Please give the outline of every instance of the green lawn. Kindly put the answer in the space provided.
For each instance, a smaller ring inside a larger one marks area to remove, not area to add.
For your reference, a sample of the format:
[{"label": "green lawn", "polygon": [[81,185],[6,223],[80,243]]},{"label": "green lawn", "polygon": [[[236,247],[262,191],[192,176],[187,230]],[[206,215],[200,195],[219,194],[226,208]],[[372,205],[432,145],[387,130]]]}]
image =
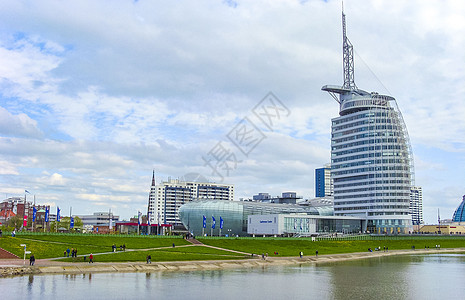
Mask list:
[{"label": "green lawn", "polygon": [[96,236],[92,235],[86,236],[78,235],[74,236],[70,235],[21,235],[16,237],[6,236],[0,238],[0,247],[23,258],[24,251],[20,244],[27,244],[27,250],[32,252],[37,259],[44,258],[62,257],[64,252],[68,247],[78,249],[78,255],[85,254],[94,253],[111,252],[113,244],[117,245],[119,251],[119,246],[125,244],[127,249],[143,249],[163,247],[171,247],[173,243],[178,246],[189,244],[188,242],[180,238],[163,237],[161,238],[139,237],[128,237]]},{"label": "green lawn", "polygon": [[366,252],[370,248],[374,249],[378,247],[382,248],[385,246],[392,250],[410,249],[413,245],[418,249],[424,249],[425,245],[434,248],[437,243],[443,248],[465,248],[465,238],[443,238],[431,239],[415,238],[409,239],[365,240],[343,241],[311,241],[311,239],[291,239],[273,238],[237,239],[225,238],[223,239],[199,239],[202,243],[218,247],[245,252],[259,254],[266,253],[270,256],[274,256],[276,251],[281,256],[298,256],[301,251],[306,255],[314,255],[317,249],[320,254],[350,253],[357,252]]},{"label": "green lawn", "polygon": [[126,248],[135,249],[143,249],[161,247],[170,246],[174,243],[176,245],[186,245],[190,243],[179,237],[157,237],[135,236],[129,236],[125,237],[106,235],[32,235],[22,234],[16,236],[18,238],[53,242],[65,244],[88,245],[107,247],[108,251],[111,251],[111,247],[114,243],[118,247],[121,245],[125,244]]},{"label": "green lawn", "polygon": [[35,255],[36,259],[62,257],[64,252],[68,247],[78,249],[78,254],[106,252],[110,251],[112,248],[89,244],[86,245],[69,242],[61,243],[55,243],[48,241],[38,240],[19,237],[2,237],[0,240],[0,247],[22,258],[24,254],[24,248],[19,244],[26,244],[27,250],[32,252]]},{"label": "green lawn", "polygon": [[[68,248],[78,248],[78,255],[97,253],[111,252],[111,245],[121,245],[125,244],[127,250],[133,250],[152,249],[147,251],[132,251],[120,252],[94,256],[99,261],[145,261],[145,257],[150,253],[153,261],[157,261],[229,259],[248,257],[230,252],[200,246],[178,247],[191,244],[179,237],[110,236],[92,235],[53,235],[21,234],[16,237],[6,236],[0,238],[0,247],[23,258],[23,249],[19,244],[27,244],[27,251],[32,251],[37,259],[46,258],[58,258],[63,257],[63,252]],[[316,250],[322,255],[327,254],[361,252],[367,252],[368,248],[387,247],[391,250],[411,249],[413,245],[418,249],[422,249],[426,246],[433,250],[438,243],[443,248],[465,248],[465,237],[405,237],[401,238],[391,237],[380,239],[371,236],[369,240],[333,240],[313,241],[307,238],[202,238],[198,240],[207,245],[249,253],[259,254],[266,253],[270,256],[284,256],[298,256],[301,251],[306,255],[315,255]],[[177,247],[172,247],[173,242]]]}]

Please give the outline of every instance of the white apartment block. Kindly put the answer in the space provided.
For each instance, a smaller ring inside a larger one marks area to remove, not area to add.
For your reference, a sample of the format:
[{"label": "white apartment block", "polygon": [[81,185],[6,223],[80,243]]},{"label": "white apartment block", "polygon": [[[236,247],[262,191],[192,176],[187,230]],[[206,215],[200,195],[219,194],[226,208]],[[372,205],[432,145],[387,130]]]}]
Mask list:
[{"label": "white apartment block", "polygon": [[412,225],[420,225],[424,223],[423,216],[422,195],[422,188],[420,187],[414,186],[411,188],[410,201],[410,205],[409,212],[412,217]]},{"label": "white apartment block", "polygon": [[171,179],[157,184],[153,175],[151,189],[149,197],[148,212],[151,224],[169,224],[175,227],[182,224],[178,214],[180,206],[188,202],[198,199],[207,199],[218,200],[233,201],[234,197],[234,186],[231,184],[224,184],[205,182],[183,181],[176,179]]}]

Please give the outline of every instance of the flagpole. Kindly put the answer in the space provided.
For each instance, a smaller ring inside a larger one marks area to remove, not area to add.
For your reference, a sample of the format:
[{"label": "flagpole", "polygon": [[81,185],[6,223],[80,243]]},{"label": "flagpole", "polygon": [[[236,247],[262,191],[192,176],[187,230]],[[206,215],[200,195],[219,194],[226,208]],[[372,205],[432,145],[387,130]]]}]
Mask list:
[{"label": "flagpole", "polygon": [[[34,219],[32,219],[31,222],[31,232],[34,232]],[[34,215],[34,211],[35,205],[33,205],[33,213]]]},{"label": "flagpole", "polygon": [[147,215],[147,230],[149,236],[151,233],[151,227],[150,216],[150,212],[148,212]]},{"label": "flagpole", "polygon": [[140,211],[138,211],[138,224],[137,231],[137,235],[140,235],[140,222],[141,224],[140,217]]}]

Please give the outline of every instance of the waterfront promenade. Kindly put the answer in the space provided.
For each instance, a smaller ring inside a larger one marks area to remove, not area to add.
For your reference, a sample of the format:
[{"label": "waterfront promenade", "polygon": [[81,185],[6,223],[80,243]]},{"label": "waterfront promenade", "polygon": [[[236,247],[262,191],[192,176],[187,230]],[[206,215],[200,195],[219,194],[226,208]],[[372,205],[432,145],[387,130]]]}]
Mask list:
[{"label": "waterfront promenade", "polygon": [[84,262],[62,262],[51,259],[38,259],[34,266],[29,266],[29,262],[27,259],[24,266],[23,259],[0,259],[0,277],[20,275],[38,274],[80,274],[102,272],[100,273],[123,272],[143,272],[186,271],[215,270],[233,268],[250,268],[276,266],[307,264],[315,264],[335,262],[351,260],[380,258],[384,256],[422,254],[457,253],[465,253],[465,248],[450,248],[448,249],[439,249],[398,250],[350,253],[325,255],[304,255],[302,258],[298,257],[268,257],[264,260],[258,255],[251,256],[250,259],[230,260],[196,261],[156,262],[149,264],[145,262],[123,262],[119,263],[111,262],[96,262],[92,264]]}]

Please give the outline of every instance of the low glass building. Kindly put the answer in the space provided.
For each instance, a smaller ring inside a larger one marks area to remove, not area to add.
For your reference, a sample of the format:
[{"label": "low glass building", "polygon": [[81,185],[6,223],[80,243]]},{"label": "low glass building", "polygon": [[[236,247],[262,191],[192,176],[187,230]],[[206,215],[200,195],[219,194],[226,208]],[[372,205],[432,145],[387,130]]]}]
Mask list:
[{"label": "low glass building", "polygon": [[249,215],[248,220],[248,234],[254,236],[258,235],[271,236],[310,236],[322,234],[331,234],[335,233],[352,234],[361,232],[366,219],[349,216],[322,216],[299,214],[271,214],[269,215]]},{"label": "low glass building", "polygon": [[[317,207],[292,204],[282,204],[258,202],[240,201],[208,200],[197,200],[182,205],[179,210],[179,218],[189,232],[195,235],[232,236],[247,236],[248,215],[290,214],[302,214],[320,216],[333,216],[333,206],[325,206]],[[204,224],[204,215],[206,219]]]}]

